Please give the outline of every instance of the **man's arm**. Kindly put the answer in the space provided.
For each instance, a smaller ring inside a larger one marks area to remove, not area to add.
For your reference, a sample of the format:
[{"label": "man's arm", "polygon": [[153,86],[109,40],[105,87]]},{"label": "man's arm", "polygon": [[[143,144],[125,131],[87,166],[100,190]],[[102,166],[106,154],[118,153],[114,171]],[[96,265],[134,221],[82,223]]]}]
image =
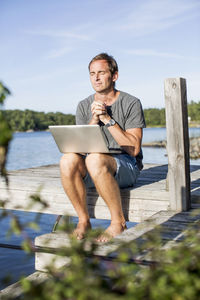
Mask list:
[{"label": "man's arm", "polygon": [[[142,136],[143,132],[142,128],[133,128],[125,130],[125,131],[116,123],[115,125],[108,127],[108,129],[117,143],[130,155],[132,156],[136,156],[139,154],[141,146]],[[111,119],[106,110],[106,108],[104,104],[94,101],[91,107],[92,112],[92,116],[93,116],[89,124],[97,124],[100,120],[105,124],[107,124]]]},{"label": "man's arm", "polygon": [[136,156],[139,154],[141,147],[142,136],[143,132],[142,128],[133,128],[125,130],[125,132],[117,123],[113,126],[108,127],[108,129],[117,143],[130,155],[132,156]]}]

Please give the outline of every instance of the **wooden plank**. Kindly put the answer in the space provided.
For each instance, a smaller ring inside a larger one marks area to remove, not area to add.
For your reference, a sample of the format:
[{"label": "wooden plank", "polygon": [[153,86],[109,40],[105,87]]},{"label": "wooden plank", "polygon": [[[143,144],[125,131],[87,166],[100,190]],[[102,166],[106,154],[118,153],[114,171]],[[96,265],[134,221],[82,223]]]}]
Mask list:
[{"label": "wooden plank", "polygon": [[166,115],[167,141],[168,163],[169,184],[170,200],[171,209],[179,211],[186,210],[190,209],[190,177],[189,154],[189,147],[188,124],[187,104],[186,85],[186,80],[182,78],[169,78],[165,80],[165,93]]},{"label": "wooden plank", "polygon": [[[42,188],[40,189],[45,189],[54,192],[52,191],[58,192],[58,190],[63,191],[61,183],[60,178],[49,179],[51,178],[46,177],[42,176],[33,177],[27,175],[29,174],[21,174],[21,177],[17,176],[9,175],[9,185],[11,189],[22,190],[36,190],[40,187]],[[146,182],[146,181],[135,184],[134,188],[126,189],[121,189],[121,194],[122,196],[127,194],[127,193],[134,196],[134,192],[140,191],[140,193],[143,189],[144,191],[148,190],[157,191],[165,191],[165,181],[156,181],[152,182]],[[0,188],[7,187],[2,183],[4,182],[0,182]],[[94,194],[95,189],[90,189],[90,193]]]},{"label": "wooden plank", "polygon": [[182,222],[170,221],[172,220],[165,222],[163,225],[162,230],[165,231],[163,230],[168,231],[182,231],[187,229],[190,223],[191,222],[186,222],[182,221],[184,222],[180,221]]},{"label": "wooden plank", "polygon": [[[43,208],[40,204],[36,203],[30,207],[29,204],[29,197],[32,193],[29,191],[22,191],[16,190],[10,195],[12,196],[7,203],[6,206],[7,209],[12,209],[28,211],[37,212],[41,212],[53,214],[67,214],[72,216],[76,216],[76,213],[72,205],[64,193],[58,193],[54,194],[42,191],[40,195],[45,201],[47,203],[47,207]],[[131,221],[138,222],[148,217],[161,210],[167,210],[169,206],[169,201],[163,200],[155,200],[152,195],[152,199],[130,199],[130,200],[126,198],[122,199],[122,204],[124,212],[126,219]],[[88,206],[90,214],[90,217],[94,217],[100,219],[110,219],[110,214],[108,209],[105,203],[102,198],[98,196],[96,199],[92,197],[88,199]]]},{"label": "wooden plank", "polygon": [[[9,209],[15,209],[27,211],[40,212],[43,210],[42,206],[36,203],[32,208],[28,207],[29,196],[39,191],[40,186],[40,196],[46,201],[48,205],[44,210],[45,213],[56,214],[68,214],[73,216],[77,216],[69,200],[65,194],[60,181],[59,165],[53,165],[9,172],[10,186],[10,191],[8,192],[2,178],[0,181],[0,199],[10,199],[6,207]],[[161,179],[166,175],[167,170],[167,166],[145,164],[145,173],[141,173],[141,179],[133,189],[122,189],[121,192],[123,209],[127,220],[135,222],[140,222],[148,218],[160,210],[169,210],[169,193],[165,189],[165,180]],[[95,189],[89,189],[87,195],[87,200],[91,218],[95,217],[99,219],[110,219],[110,213],[104,201],[97,193]],[[200,166],[192,166],[191,168],[193,181],[191,186],[194,203],[198,203],[200,199],[200,184],[198,187],[198,181],[200,177]],[[151,176],[153,172],[159,176],[147,183],[146,178]]]},{"label": "wooden plank", "polygon": [[[166,212],[161,212],[157,213],[151,217],[148,221],[145,221],[125,231],[121,234],[114,238],[112,243],[98,243],[98,247],[95,251],[96,255],[106,256],[112,252],[117,250],[119,246],[121,241],[125,242],[129,242],[134,240],[141,236],[148,231],[153,230],[155,226],[161,224],[169,219],[173,216],[175,212],[170,211]],[[70,241],[69,237],[67,233],[59,232],[46,234],[39,236],[35,238],[35,246],[43,248],[47,247],[50,249],[54,249],[63,247],[68,246],[70,247]],[[53,257],[41,251],[36,253],[36,270],[46,271],[43,261],[44,263],[44,260],[47,266]],[[59,257],[54,254],[54,258],[56,259]],[[64,259],[63,266],[66,262]],[[61,263],[61,260],[58,261]]]},{"label": "wooden plank", "polygon": [[[11,285],[0,291],[0,299],[23,299],[24,291],[24,290],[20,281],[17,282]],[[35,272],[32,274],[25,278],[32,282],[37,283],[41,283],[50,278],[50,276],[48,273],[40,272]]]}]

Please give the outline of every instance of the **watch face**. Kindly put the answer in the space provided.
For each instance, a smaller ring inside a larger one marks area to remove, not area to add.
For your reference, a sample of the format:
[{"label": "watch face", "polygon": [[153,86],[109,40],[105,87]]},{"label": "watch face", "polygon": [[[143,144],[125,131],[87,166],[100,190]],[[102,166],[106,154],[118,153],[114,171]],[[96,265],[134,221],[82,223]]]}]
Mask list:
[{"label": "watch face", "polygon": [[115,125],[116,122],[112,119],[111,119],[109,123],[110,123],[111,126]]},{"label": "watch face", "polygon": [[111,119],[107,124],[104,125],[107,127],[108,127],[112,126],[116,124],[115,120]]}]

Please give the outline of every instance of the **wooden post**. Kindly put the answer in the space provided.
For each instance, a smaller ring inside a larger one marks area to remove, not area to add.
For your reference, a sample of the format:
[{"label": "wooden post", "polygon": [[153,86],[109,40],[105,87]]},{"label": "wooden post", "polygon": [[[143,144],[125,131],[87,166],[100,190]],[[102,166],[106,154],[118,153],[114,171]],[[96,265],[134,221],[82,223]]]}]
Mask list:
[{"label": "wooden post", "polygon": [[172,210],[180,211],[184,211],[190,209],[190,173],[189,150],[188,118],[187,107],[187,103],[186,80],[182,78],[169,78],[165,80],[164,90],[165,89],[166,120],[167,136],[168,167],[169,192],[170,196],[170,205]]}]

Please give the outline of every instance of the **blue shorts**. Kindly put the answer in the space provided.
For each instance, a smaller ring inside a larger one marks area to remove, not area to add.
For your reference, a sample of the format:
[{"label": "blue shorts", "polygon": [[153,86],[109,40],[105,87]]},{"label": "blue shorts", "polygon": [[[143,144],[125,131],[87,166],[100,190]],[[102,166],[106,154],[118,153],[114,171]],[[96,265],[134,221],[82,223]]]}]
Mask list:
[{"label": "blue shorts", "polygon": [[[140,173],[135,157],[133,157],[127,154],[112,154],[112,156],[115,160],[117,165],[117,169],[116,171],[115,178],[120,188],[130,188],[134,186]],[[88,172],[84,179],[87,188],[95,187],[93,182]]]}]

